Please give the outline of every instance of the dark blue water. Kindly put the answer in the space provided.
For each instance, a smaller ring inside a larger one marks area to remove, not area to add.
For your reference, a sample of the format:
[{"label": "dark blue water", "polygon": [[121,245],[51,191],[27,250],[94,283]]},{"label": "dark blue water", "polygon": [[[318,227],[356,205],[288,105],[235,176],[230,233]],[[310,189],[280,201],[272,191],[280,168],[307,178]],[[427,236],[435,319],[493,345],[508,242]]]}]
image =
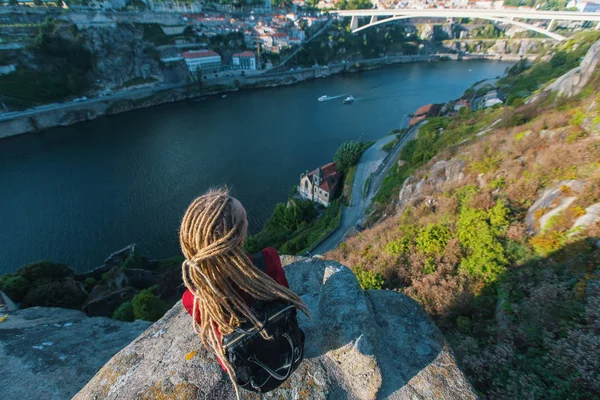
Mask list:
[{"label": "dark blue water", "polygon": [[[10,272],[24,264],[43,258],[67,263],[80,272],[98,266],[108,254],[131,243],[137,243],[143,252],[154,259],[178,254],[178,224],[189,202],[212,186],[227,184],[247,208],[252,232],[259,230],[277,202],[284,201],[302,172],[330,161],[338,145],[348,139],[373,140],[408,122],[404,116],[425,103],[443,102],[459,96],[476,81],[501,75],[509,64],[483,61],[410,64],[307,82],[293,86],[231,93],[225,98],[214,96],[199,102],[181,102],[99,119],[67,127],[0,140],[0,273]],[[318,96],[351,94],[358,99],[353,105],[342,105],[342,98],[317,103]]]}]

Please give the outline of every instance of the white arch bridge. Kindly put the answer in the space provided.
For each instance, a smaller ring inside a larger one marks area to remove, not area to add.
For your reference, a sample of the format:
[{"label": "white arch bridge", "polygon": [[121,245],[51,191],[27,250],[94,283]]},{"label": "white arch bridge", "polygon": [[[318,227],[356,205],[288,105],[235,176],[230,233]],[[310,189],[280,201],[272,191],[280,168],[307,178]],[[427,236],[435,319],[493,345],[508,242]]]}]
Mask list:
[{"label": "white arch bridge", "polygon": [[[495,10],[469,9],[364,9],[362,10],[336,10],[329,13],[343,17],[351,17],[351,31],[355,33],[373,26],[393,21],[415,18],[466,18],[487,20],[515,25],[547,36],[558,41],[566,40],[565,37],[552,31],[556,21],[589,21],[598,23],[596,28],[600,30],[600,13],[563,11],[541,11],[535,10],[529,11],[501,9]],[[527,22],[532,20],[542,20],[549,21],[546,28]],[[370,22],[365,25],[359,26],[359,17],[370,17]]]}]

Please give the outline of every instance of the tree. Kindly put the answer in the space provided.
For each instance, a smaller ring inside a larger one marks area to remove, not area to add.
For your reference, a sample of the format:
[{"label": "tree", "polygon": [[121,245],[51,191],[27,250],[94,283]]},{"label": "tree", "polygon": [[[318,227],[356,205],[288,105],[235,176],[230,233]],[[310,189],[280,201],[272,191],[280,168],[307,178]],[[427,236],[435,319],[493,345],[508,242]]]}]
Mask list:
[{"label": "tree", "polygon": [[344,172],[351,167],[356,164],[357,164],[364,150],[363,144],[357,141],[346,141],[339,147],[334,156],[334,160],[337,164],[338,170]]},{"label": "tree", "polygon": [[9,0],[8,4],[12,6],[18,6],[19,4],[18,0]]}]

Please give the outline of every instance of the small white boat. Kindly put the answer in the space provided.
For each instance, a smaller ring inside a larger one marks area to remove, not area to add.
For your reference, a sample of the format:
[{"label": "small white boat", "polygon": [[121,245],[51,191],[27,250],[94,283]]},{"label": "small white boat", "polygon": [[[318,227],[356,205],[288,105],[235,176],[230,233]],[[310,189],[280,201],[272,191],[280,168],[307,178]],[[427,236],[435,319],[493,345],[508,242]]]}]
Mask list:
[{"label": "small white boat", "polygon": [[349,96],[347,97],[343,100],[343,104],[352,104],[354,102],[355,98],[353,96]]},{"label": "small white boat", "polygon": [[325,101],[329,100],[329,96],[325,95],[321,96],[318,99],[318,101],[322,102]]},{"label": "small white boat", "polygon": [[227,97],[227,94],[224,94],[220,97],[225,98]]}]

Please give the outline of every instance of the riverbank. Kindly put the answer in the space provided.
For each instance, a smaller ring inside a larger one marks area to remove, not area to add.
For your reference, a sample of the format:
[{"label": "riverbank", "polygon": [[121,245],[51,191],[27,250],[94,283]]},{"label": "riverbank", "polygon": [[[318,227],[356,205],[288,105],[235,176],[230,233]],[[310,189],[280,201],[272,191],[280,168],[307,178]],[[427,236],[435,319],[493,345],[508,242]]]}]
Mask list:
[{"label": "riverbank", "polygon": [[119,93],[109,97],[95,98],[84,101],[47,105],[28,110],[0,115],[0,139],[60,126],[67,126],[80,122],[92,120],[105,115],[112,115],[138,109],[145,108],[202,96],[208,96],[226,92],[247,89],[275,87],[294,84],[310,80],[322,78],[337,74],[355,72],[379,68],[389,65],[404,63],[477,60],[518,61],[524,57],[512,55],[496,55],[476,54],[460,56],[456,54],[435,54],[429,55],[398,56],[370,59],[319,67],[294,70],[250,76],[238,76],[204,81],[202,87],[196,85],[178,84],[152,88],[143,88]]}]

